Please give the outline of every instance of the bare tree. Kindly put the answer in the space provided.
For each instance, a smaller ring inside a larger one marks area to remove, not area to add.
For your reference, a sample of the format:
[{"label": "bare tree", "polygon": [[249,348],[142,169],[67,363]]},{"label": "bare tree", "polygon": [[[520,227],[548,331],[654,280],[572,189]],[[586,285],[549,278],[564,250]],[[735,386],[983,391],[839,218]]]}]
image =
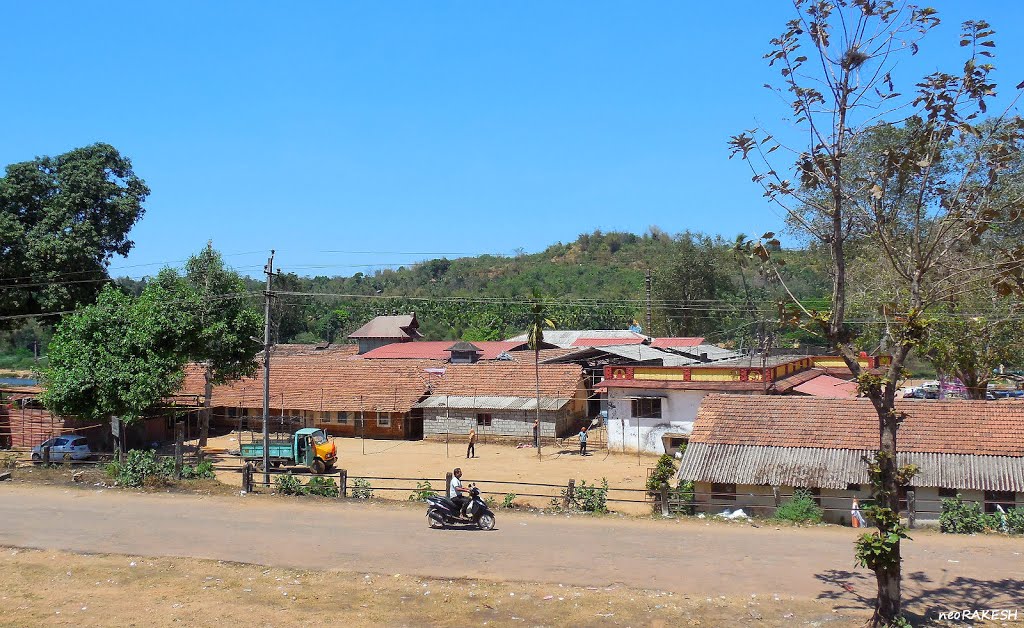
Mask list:
[{"label": "bare tree", "polygon": [[[1022,121],[1005,115],[984,119],[996,86],[991,80],[994,30],[984,21],[964,22],[959,43],[967,55],[962,72],[934,72],[915,82],[907,95],[899,91],[894,74],[899,60],[918,53],[920,40],[940,22],[936,11],[901,2],[862,0],[793,0],[796,13],[765,57],[780,74],[780,83],[770,87],[791,105],[797,140],[783,142],[760,128],[731,137],[732,152],[747,161],[769,200],[784,209],[791,225],[829,250],[832,285],[829,307],[821,312],[803,307],[794,299],[786,318],[820,334],[844,359],[879,416],[879,447],[874,459],[868,460],[874,500],[869,512],[878,530],[857,540],[857,561],[876,572],[877,604],[871,623],[874,627],[901,621],[900,542],[907,537],[898,515],[899,487],[908,482],[917,469],[897,464],[897,434],[902,417],[894,404],[906,359],[927,335],[930,308],[966,284],[991,281],[1002,293],[1021,290],[1024,248],[987,235],[995,227],[1019,220],[1024,203],[1019,195],[1006,194],[1007,177],[1015,177],[1024,133]],[[863,247],[871,247],[887,278],[879,286],[888,337],[884,345],[893,360],[881,373],[868,370],[857,360],[857,332],[848,317],[851,284],[848,264]],[[773,234],[749,248],[772,268]],[[992,242],[983,261],[974,252],[988,237]],[[773,160],[788,153],[792,166],[775,168]]]}]

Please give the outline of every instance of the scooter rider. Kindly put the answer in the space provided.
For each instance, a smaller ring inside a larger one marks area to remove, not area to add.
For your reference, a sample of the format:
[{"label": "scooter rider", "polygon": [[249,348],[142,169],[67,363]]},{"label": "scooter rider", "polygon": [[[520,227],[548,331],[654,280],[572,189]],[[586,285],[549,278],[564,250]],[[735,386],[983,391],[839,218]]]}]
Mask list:
[{"label": "scooter rider", "polygon": [[449,488],[449,497],[459,509],[460,516],[466,517],[465,510],[471,500],[466,494],[470,492],[468,488],[463,487],[461,482],[462,472],[461,468],[454,468],[453,475]]}]

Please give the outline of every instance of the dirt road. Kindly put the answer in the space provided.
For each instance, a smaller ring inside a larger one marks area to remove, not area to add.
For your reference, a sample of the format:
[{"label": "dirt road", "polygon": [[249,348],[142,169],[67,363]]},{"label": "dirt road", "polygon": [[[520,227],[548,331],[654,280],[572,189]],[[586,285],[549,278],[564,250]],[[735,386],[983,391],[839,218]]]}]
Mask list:
[{"label": "dirt road", "polygon": [[[801,529],[688,521],[654,521],[498,512],[498,529],[489,533],[467,530],[429,530],[420,507],[258,496],[230,497],[8,486],[0,488],[0,545],[76,551],[219,559],[286,567],[410,574],[432,577],[467,577],[501,581],[518,580],[590,586],[620,585],[680,592],[732,595],[762,594],[836,600],[860,607],[873,595],[873,579],[852,565],[853,530],[836,527]],[[906,599],[909,607],[925,612],[943,606],[988,604],[1024,608],[1024,540],[1001,537],[956,537],[921,531],[905,549]]]}]

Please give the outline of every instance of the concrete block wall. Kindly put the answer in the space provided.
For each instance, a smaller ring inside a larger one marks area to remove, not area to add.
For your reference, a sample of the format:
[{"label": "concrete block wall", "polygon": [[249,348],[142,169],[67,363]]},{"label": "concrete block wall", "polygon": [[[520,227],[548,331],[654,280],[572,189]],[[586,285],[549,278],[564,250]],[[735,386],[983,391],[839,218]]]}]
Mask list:
[{"label": "concrete block wall", "polygon": [[[491,434],[506,436],[517,436],[529,440],[533,435],[534,411],[490,411],[492,422],[490,426],[477,426],[477,411],[468,409],[453,409],[447,412],[435,409],[424,409],[424,435],[435,435],[454,434],[467,435],[473,427],[480,435]],[[550,438],[561,436],[574,425],[574,418],[564,411],[555,413],[541,411],[540,416],[541,437]]]}]

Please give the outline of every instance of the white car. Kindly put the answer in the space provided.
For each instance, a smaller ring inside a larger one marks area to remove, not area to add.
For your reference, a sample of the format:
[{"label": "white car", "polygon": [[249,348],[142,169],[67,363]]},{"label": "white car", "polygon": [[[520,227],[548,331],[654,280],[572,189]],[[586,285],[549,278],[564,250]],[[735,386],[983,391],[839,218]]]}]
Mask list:
[{"label": "white car", "polygon": [[87,438],[80,436],[70,435],[51,438],[32,448],[31,460],[38,462],[42,460],[44,447],[49,447],[49,462],[55,462],[64,461],[66,455],[73,460],[87,460],[93,455],[88,445]]}]

